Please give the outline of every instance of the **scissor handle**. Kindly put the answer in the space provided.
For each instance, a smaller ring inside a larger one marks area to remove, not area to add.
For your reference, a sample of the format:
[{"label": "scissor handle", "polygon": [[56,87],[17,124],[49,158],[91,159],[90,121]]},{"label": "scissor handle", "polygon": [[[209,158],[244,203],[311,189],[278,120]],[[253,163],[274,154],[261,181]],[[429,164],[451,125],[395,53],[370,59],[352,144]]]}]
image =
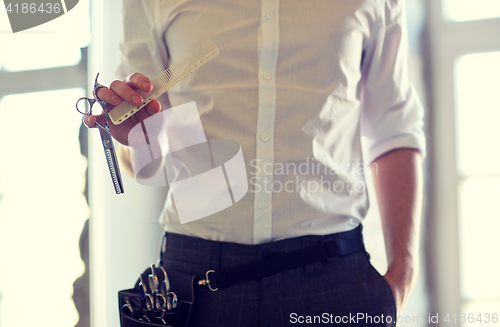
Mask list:
[{"label": "scissor handle", "polygon": [[[83,98],[78,99],[76,103],[76,110],[80,113],[84,115],[91,115],[92,113],[92,108],[94,104],[97,100],[96,99],[92,99],[85,97],[81,97]],[[81,108],[82,105],[78,106],[81,101],[85,101],[85,110],[82,111]],[[88,110],[87,108],[88,105]]]}]

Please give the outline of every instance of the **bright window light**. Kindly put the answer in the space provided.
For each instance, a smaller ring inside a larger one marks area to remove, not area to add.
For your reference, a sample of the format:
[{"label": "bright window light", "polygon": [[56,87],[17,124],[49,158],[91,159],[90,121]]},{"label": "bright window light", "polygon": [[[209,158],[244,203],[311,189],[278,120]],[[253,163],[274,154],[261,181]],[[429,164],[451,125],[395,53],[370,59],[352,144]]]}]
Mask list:
[{"label": "bright window light", "polygon": [[479,20],[500,17],[500,0],[477,0],[473,1],[469,0],[442,0],[443,14],[444,18],[454,21],[462,21]]},{"label": "bright window light", "polygon": [[74,326],[79,318],[72,299],[73,283],[84,271],[84,265],[80,258],[79,239],[85,221],[88,217],[89,211],[84,194],[86,161],[80,152],[78,134],[82,117],[74,109],[75,101],[85,93],[81,88],[55,91],[12,95],[4,97],[0,103],[0,290],[2,297],[0,304],[0,326],[7,327],[36,325],[46,327],[63,327]]},{"label": "bright window light", "polygon": [[500,229],[500,212],[496,209],[499,199],[500,177],[467,178],[459,185],[460,249],[461,295],[466,300],[500,300],[500,263],[497,259],[500,246],[500,239],[497,234]]},{"label": "bright window light", "polygon": [[458,60],[455,66],[456,99],[457,161],[458,172],[463,176],[496,174],[500,175],[500,148],[498,143],[500,139],[500,129],[498,125],[500,118],[500,112],[498,104],[498,96],[500,88],[500,52],[492,52],[488,53],[478,53],[467,55]]}]

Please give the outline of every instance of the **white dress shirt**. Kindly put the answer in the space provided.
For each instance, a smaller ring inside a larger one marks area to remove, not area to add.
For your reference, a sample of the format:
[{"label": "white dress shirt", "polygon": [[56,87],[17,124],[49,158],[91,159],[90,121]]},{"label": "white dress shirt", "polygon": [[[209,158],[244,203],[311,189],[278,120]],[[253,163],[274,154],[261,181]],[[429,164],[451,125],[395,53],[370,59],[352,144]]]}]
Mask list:
[{"label": "white dress shirt", "polygon": [[[180,224],[172,196],[168,195],[160,221],[166,231],[209,239],[247,244],[257,244],[304,235],[322,235],[350,230],[356,227],[366,215],[369,205],[364,175],[369,163],[386,152],[398,148],[416,148],[425,156],[425,141],[423,131],[423,109],[409,78],[407,37],[404,4],[398,0],[263,0],[259,1],[225,0],[124,0],[124,40],[121,47],[122,61],[117,72],[120,78],[138,71],[151,78],[210,38],[220,49],[220,55],[173,87],[162,100],[164,107],[175,106],[195,100],[207,138],[231,139],[240,143],[246,163],[249,185],[249,192],[236,204],[211,216],[185,224]],[[361,136],[366,137],[366,158],[362,157]]]}]

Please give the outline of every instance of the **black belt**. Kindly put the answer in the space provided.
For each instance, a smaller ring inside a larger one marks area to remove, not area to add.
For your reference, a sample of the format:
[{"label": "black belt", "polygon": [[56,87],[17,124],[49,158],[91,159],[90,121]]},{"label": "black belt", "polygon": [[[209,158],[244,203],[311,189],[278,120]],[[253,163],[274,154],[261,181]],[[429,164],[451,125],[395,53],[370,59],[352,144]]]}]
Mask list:
[{"label": "black belt", "polygon": [[277,255],[244,265],[224,269],[208,270],[205,274],[206,279],[199,280],[198,285],[207,285],[213,292],[234,285],[268,277],[278,273],[323,261],[330,261],[342,256],[365,251],[360,225],[354,230],[350,232],[335,234],[330,238],[324,239],[320,243],[308,247]]}]

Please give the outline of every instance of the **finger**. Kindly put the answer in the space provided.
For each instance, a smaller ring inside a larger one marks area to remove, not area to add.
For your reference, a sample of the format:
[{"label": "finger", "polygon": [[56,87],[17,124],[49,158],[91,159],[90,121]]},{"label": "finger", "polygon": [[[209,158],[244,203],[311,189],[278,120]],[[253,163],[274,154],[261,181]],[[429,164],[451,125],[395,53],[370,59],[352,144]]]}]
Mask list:
[{"label": "finger", "polygon": [[122,99],[136,106],[138,106],[142,104],[143,100],[141,96],[127,84],[123,82],[115,80],[115,81],[111,83],[110,87],[113,92]]},{"label": "finger", "polygon": [[120,103],[122,102],[122,98],[121,98],[113,91],[107,88],[102,87],[101,89],[100,87],[97,93],[97,97],[101,100],[114,106],[116,106]]},{"label": "finger", "polygon": [[151,91],[153,86],[152,85],[151,81],[144,75],[139,73],[135,73],[130,75],[124,79],[124,82],[131,87],[137,89],[147,92]]},{"label": "finger", "polygon": [[161,104],[158,100],[154,99],[143,109],[146,109],[146,112],[151,116],[152,116],[160,112],[161,110]]},{"label": "finger", "polygon": [[135,117],[136,116],[138,121],[142,121],[160,112],[161,110],[161,105],[159,101],[155,99],[154,99],[146,106],[141,110],[135,113]]},{"label": "finger", "polygon": [[96,124],[96,117],[91,115],[88,115],[84,117],[83,121],[84,125],[88,128],[94,128],[96,127],[95,122]]}]

